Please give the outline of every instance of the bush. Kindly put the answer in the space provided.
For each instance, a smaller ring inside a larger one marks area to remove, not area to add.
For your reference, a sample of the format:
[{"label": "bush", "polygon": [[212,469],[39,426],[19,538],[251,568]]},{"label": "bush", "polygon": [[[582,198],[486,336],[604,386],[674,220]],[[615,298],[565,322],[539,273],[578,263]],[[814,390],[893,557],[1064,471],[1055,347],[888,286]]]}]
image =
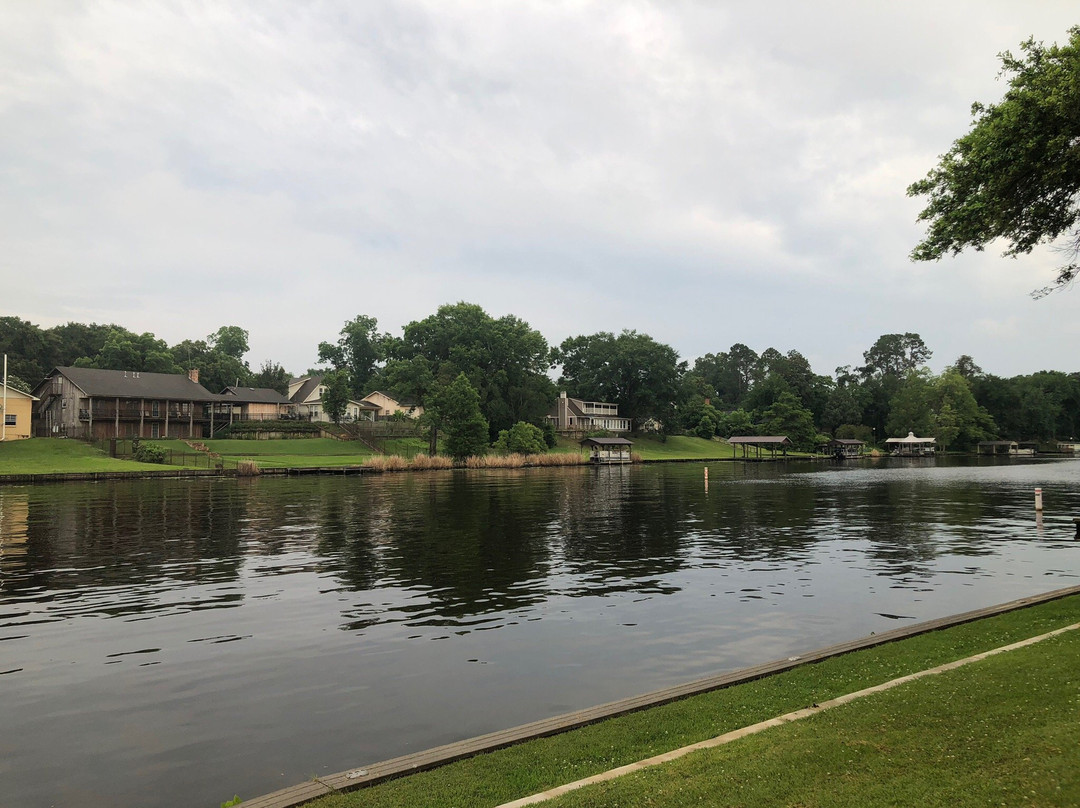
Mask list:
[{"label": "bush", "polygon": [[167,456],[167,451],[163,448],[159,446],[140,442],[133,450],[133,459],[138,462],[149,463],[164,464]]},{"label": "bush", "polygon": [[540,454],[545,453],[548,447],[544,439],[544,432],[538,427],[525,422],[518,422],[508,430],[501,430],[494,447],[496,452],[501,455],[516,454]]}]

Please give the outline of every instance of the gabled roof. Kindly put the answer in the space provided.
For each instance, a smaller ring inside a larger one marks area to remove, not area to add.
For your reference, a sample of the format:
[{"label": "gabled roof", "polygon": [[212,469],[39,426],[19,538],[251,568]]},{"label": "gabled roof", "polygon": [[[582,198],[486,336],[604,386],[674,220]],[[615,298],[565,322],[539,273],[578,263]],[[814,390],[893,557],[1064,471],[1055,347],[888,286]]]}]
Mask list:
[{"label": "gabled roof", "polygon": [[884,442],[887,444],[924,444],[935,443],[936,439],[932,437],[918,437],[914,435],[914,433],[909,431],[908,435],[903,438],[889,438]]},{"label": "gabled roof", "polygon": [[245,403],[263,403],[286,404],[290,403],[289,398],[276,390],[268,388],[259,388],[228,386],[221,395],[226,397],[226,400],[232,400]]},{"label": "gabled roof", "polygon": [[[7,398],[21,397],[36,401],[40,399],[32,395],[12,386],[9,384],[6,389]],[[4,395],[4,389],[2,381],[0,379],[0,396]]]},{"label": "gabled roof", "polygon": [[586,446],[611,447],[627,446],[628,447],[633,445],[632,441],[625,438],[609,438],[600,437],[596,438],[587,438],[581,441],[579,445]]},{"label": "gabled roof", "polygon": [[405,408],[414,408],[419,406],[418,402],[407,398],[398,398],[381,390],[374,390],[362,399],[366,401],[369,397],[376,395],[381,395],[390,401],[394,402],[399,406]]},{"label": "gabled roof", "polygon": [[186,401],[213,401],[219,398],[185,375],[72,367],[56,367],[35,391],[49,384],[50,378],[58,373],[63,375],[88,396],[97,397],[163,399]]},{"label": "gabled roof", "polygon": [[323,380],[323,376],[314,376],[306,379],[303,383],[290,398],[291,403],[301,404],[305,403],[310,397],[313,391],[317,391],[317,389]]},{"label": "gabled roof", "polygon": [[785,436],[733,436],[727,439],[728,444],[777,445],[789,444],[792,442]]}]

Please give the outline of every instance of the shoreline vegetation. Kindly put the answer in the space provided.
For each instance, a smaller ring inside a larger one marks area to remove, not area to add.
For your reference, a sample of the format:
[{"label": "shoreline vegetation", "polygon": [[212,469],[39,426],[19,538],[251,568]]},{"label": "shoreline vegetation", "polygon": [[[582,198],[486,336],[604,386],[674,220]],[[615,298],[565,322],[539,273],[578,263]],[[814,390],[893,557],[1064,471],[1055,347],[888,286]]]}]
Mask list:
[{"label": "shoreline vegetation", "polygon": [[[554,448],[543,454],[490,453],[456,462],[444,454],[427,455],[425,440],[404,438],[387,441],[386,452],[381,454],[360,441],[347,441],[324,437],[259,440],[245,439],[143,440],[141,446],[156,453],[161,462],[141,462],[129,439],[116,441],[116,458],[103,448],[76,439],[37,438],[0,444],[0,481],[29,482],[31,477],[63,479],[62,475],[106,479],[112,474],[125,479],[144,472],[148,476],[183,476],[197,471],[201,476],[216,471],[224,475],[253,476],[285,470],[365,470],[372,472],[425,471],[457,468],[478,469],[506,469],[589,465],[588,459],[575,442],[561,437]],[[733,446],[719,440],[685,436],[670,436],[665,440],[650,436],[634,438],[633,463],[702,461],[711,462],[741,460]],[[815,455],[789,452],[788,458],[805,459]]]},{"label": "shoreline vegetation", "polygon": [[[805,719],[543,803],[554,808],[638,805],[679,806],[704,801],[711,805],[887,805],[1075,804],[1080,801],[1079,754],[1075,727],[1076,659],[1080,651],[1080,632],[1073,632],[901,686]],[[1069,626],[1080,621],[1080,594],[1068,595],[839,655],[777,673],[471,757],[352,791],[332,793],[304,804],[319,808],[447,808],[464,805],[490,808],[906,676]]]}]

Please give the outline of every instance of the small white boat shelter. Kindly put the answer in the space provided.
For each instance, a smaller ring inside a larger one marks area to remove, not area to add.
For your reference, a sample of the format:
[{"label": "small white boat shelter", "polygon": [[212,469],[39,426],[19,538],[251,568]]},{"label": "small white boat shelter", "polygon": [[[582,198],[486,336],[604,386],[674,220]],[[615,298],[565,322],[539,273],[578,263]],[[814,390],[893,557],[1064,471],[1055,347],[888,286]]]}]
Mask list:
[{"label": "small white boat shelter", "polygon": [[624,463],[630,463],[632,442],[625,438],[586,438],[580,442],[581,447],[589,449],[589,459],[591,463],[605,464]]},{"label": "small white boat shelter", "polygon": [[895,456],[929,456],[934,454],[935,450],[936,439],[932,437],[917,437],[910,431],[905,438],[890,438],[885,441],[886,445],[892,448],[891,454]]}]

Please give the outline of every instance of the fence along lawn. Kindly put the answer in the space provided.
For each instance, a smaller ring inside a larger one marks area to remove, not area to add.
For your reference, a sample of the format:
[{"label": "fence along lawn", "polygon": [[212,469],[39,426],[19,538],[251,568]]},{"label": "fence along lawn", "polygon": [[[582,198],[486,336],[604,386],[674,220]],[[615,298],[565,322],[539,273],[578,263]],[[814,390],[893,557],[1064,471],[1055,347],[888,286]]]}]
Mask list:
[{"label": "fence along lawn", "polygon": [[241,459],[250,459],[262,467],[314,467],[352,465],[359,465],[374,453],[360,441],[340,441],[328,438],[306,438],[298,439],[254,440],[236,439],[204,440],[204,444],[210,451],[220,454],[225,459],[234,462]]}]

